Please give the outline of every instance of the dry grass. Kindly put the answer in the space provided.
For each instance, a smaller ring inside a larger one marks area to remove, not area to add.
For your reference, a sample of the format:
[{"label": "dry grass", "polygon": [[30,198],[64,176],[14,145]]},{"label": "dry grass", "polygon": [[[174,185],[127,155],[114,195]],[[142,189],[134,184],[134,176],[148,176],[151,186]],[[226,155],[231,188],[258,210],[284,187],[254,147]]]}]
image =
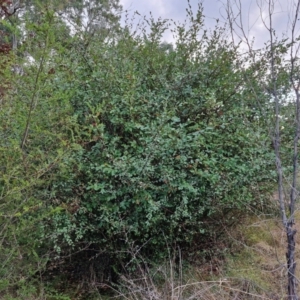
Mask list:
[{"label": "dry grass", "polygon": [[[222,299],[226,300],[239,299],[286,299],[286,289],[287,275],[285,255],[286,251],[286,241],[285,232],[279,220],[269,219],[262,217],[249,217],[242,226],[228,233],[228,239],[235,245],[224,261],[220,261],[219,265],[208,263],[187,268],[183,268],[182,264],[176,265],[172,259],[162,265],[155,268],[140,267],[134,276],[122,276],[116,299],[137,300],[193,300],[200,299],[209,300]],[[300,233],[300,211],[296,215],[296,228]],[[300,259],[300,243],[296,247],[296,260]],[[300,279],[300,270],[298,266],[296,275]]]},{"label": "dry grass", "polygon": [[200,281],[196,276],[189,273],[189,280],[181,279],[175,275],[174,266],[171,264],[167,266],[162,266],[155,271],[154,273],[149,270],[144,270],[135,278],[122,276],[121,281],[121,288],[118,293],[117,299],[136,300],[193,300],[202,299],[206,300],[223,299],[279,299],[281,298],[276,298],[274,293],[269,293],[257,284],[257,282],[247,278],[237,278],[231,277]]}]

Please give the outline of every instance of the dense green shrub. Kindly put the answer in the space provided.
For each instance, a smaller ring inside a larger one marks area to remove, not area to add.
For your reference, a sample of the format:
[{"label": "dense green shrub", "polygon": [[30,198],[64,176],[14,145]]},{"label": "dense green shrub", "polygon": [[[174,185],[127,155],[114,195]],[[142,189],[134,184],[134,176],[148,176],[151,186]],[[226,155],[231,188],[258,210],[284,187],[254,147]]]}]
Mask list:
[{"label": "dense green shrub", "polygon": [[[187,23],[170,25],[170,20],[145,18],[134,32],[132,24],[121,29],[120,18],[121,7],[118,0],[26,1],[12,15],[0,13],[0,155],[0,298],[15,299],[43,298],[68,299],[60,291],[74,290],[72,300],[92,287],[97,290],[105,282],[114,283],[123,270],[131,272],[141,261],[139,274],[146,274],[149,263],[160,264],[162,257],[172,260],[172,248],[178,250],[180,268],[187,256],[195,258],[201,252],[207,258],[219,246],[222,253],[224,242],[219,239],[229,227],[243,221],[244,214],[263,209],[270,204],[268,192],[273,193],[276,169],[273,151],[274,123],[274,98],[279,98],[280,153],[284,178],[288,182],[291,175],[296,114],[290,83],[295,75],[297,82],[298,67],[290,74],[290,62],[286,62],[286,55],[293,43],[286,39],[269,44],[263,49],[247,52],[228,41],[228,30],[219,26],[218,20],[214,30],[205,30],[201,4],[197,12],[187,9]],[[163,42],[163,33],[169,29],[174,37],[174,44]],[[270,69],[275,75],[270,81]],[[63,286],[67,280],[70,287]],[[212,251],[205,251],[215,245]]]},{"label": "dense green shrub", "polygon": [[208,219],[221,218],[225,223],[228,211],[243,211],[259,201],[261,185],[272,180],[273,157],[270,153],[270,143],[264,129],[259,126],[259,112],[244,79],[246,75],[239,66],[238,49],[226,41],[222,27],[209,34],[202,28],[202,16],[200,11],[197,16],[191,20],[190,29],[185,29],[185,25],[179,27],[175,48],[162,46],[160,37],[165,28],[165,22],[149,20],[153,30],[147,35],[135,36],[126,31],[115,41],[100,42],[95,38],[81,53],[76,52],[77,58],[73,70],[76,80],[71,84],[74,91],[71,101],[75,114],[76,123],[69,135],[78,148],[70,154],[59,172],[60,176],[50,188],[56,202],[64,211],[54,215],[50,222],[51,237],[58,252],[71,246],[77,248],[91,244],[102,252],[125,251],[132,247],[151,249],[152,254],[160,251],[167,244],[187,244],[210,233],[216,228],[208,223]]}]

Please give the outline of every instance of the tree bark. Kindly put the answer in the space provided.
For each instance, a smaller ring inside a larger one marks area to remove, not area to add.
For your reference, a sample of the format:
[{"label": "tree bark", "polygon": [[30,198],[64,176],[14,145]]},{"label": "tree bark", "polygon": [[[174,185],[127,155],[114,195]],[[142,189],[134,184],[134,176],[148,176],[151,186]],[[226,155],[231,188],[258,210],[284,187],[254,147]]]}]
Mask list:
[{"label": "tree bark", "polygon": [[295,237],[296,231],[293,227],[293,221],[289,221],[286,228],[287,234],[287,238],[288,246],[286,255],[288,272],[288,299],[291,300],[297,300],[299,299],[297,295],[297,281],[295,275],[296,264],[295,259]]}]

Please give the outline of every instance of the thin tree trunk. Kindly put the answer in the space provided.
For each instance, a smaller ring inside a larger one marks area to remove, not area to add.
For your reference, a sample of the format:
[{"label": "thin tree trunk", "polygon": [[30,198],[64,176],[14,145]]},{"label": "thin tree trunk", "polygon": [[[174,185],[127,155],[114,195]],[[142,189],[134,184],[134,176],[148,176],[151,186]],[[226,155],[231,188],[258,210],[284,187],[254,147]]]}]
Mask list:
[{"label": "thin tree trunk", "polygon": [[[295,132],[293,146],[293,152],[292,163],[293,167],[292,174],[292,179],[288,209],[284,197],[284,186],[283,182],[284,176],[281,155],[281,134],[280,130],[281,126],[281,107],[278,84],[278,73],[276,59],[277,44],[275,36],[275,30],[273,24],[273,18],[275,7],[275,0],[261,1],[258,5],[261,11],[261,20],[269,34],[270,42],[269,62],[270,66],[270,86],[266,87],[266,92],[268,92],[274,100],[274,109],[275,119],[274,130],[272,134],[278,180],[278,189],[279,205],[282,222],[284,226],[287,238],[287,250],[286,255],[288,276],[287,287],[287,295],[289,300],[299,300],[297,293],[297,279],[295,276],[296,267],[295,256],[296,234],[294,217],[296,200],[298,196],[297,188],[298,170],[298,146],[300,135],[300,96],[299,92],[300,88],[299,71],[300,44],[296,36],[296,25],[299,21],[300,4],[300,0],[294,1],[291,6],[291,11],[289,17],[291,26],[289,47],[290,47],[289,71],[290,81],[293,90],[296,97],[295,106]],[[255,60],[255,53],[253,50],[253,45],[250,41],[244,29],[242,11],[242,0],[228,0],[225,9],[233,42],[235,34],[239,38],[243,38],[249,50],[253,63]],[[265,13],[263,5],[265,2],[268,6],[268,21],[264,14]],[[234,8],[238,10],[234,14]]]},{"label": "thin tree trunk", "polygon": [[287,237],[288,247],[286,257],[287,261],[288,273],[288,299],[291,300],[297,300],[299,299],[297,295],[297,284],[295,274],[296,267],[295,256],[295,237],[296,231],[293,227],[293,222],[288,222],[286,230],[287,232]]}]

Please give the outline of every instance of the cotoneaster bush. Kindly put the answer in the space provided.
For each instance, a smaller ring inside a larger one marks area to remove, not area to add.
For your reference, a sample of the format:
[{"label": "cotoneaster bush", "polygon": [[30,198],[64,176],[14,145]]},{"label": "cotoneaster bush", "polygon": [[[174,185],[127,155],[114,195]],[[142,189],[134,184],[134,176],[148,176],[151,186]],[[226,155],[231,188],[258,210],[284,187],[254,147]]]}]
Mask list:
[{"label": "cotoneaster bush", "polygon": [[254,205],[261,186],[273,178],[271,173],[273,157],[270,153],[268,139],[262,128],[258,127],[259,113],[253,109],[254,101],[244,82],[244,72],[239,68],[238,50],[225,40],[223,29],[218,27],[209,35],[202,27],[202,17],[199,13],[187,30],[179,26],[176,47],[163,47],[160,37],[165,28],[165,22],[152,23],[152,33],[142,36],[135,36],[126,31],[117,40],[101,43],[94,39],[82,53],[76,53],[77,57],[73,87],[75,92],[71,100],[75,113],[74,117],[77,123],[69,134],[78,147],[70,155],[64,166],[63,174],[51,187],[56,203],[65,210],[53,216],[50,223],[52,239],[57,250],[90,246],[102,252],[128,251],[129,247],[151,249],[152,254],[161,253],[166,245],[187,245],[198,239],[203,239],[217,228],[210,220],[226,222],[228,212],[242,211]]}]

